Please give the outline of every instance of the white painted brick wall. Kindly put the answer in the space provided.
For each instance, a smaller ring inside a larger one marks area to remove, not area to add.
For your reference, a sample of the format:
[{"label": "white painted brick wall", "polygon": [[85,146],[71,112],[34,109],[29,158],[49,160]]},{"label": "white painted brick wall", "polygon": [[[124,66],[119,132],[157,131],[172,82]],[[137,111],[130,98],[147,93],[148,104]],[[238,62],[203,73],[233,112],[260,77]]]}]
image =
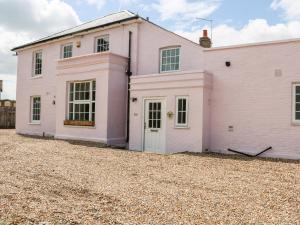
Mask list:
[{"label": "white painted brick wall", "polygon": [[[219,152],[228,153],[227,149],[230,148],[254,153],[272,145],[274,149],[264,154],[264,156],[300,159],[300,126],[296,126],[292,124],[292,82],[300,82],[300,42],[286,43],[216,50],[205,51],[205,67],[209,72],[213,73],[213,89],[211,97],[211,115],[210,150]],[[279,69],[283,72],[281,76],[275,76],[275,69]],[[228,132],[228,126],[234,126],[234,132]],[[226,61],[231,61],[231,67],[224,66]]]}]

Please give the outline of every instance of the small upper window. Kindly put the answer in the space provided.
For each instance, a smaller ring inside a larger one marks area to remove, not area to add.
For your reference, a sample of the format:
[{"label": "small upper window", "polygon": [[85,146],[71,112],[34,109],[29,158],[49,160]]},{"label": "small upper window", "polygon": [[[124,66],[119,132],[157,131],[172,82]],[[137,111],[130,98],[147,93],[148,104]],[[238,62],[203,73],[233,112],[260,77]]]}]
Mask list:
[{"label": "small upper window", "polygon": [[107,35],[99,37],[96,40],[96,52],[104,52],[109,51],[109,36]]},{"label": "small upper window", "polygon": [[294,100],[293,105],[293,118],[294,122],[300,122],[300,84],[296,84],[294,85],[293,86],[294,91],[293,89],[294,97],[293,95]]},{"label": "small upper window", "polygon": [[33,76],[43,75],[42,74],[42,51],[36,51],[38,52],[34,52],[34,69],[33,73],[34,71]]},{"label": "small upper window", "polygon": [[186,96],[179,96],[177,97],[176,98],[176,127],[187,127],[188,125],[188,97]]},{"label": "small upper window", "polygon": [[160,71],[161,72],[167,72],[174,71],[178,71],[179,69],[180,48],[178,46],[177,48],[173,48],[163,49],[161,50]]},{"label": "small upper window", "polygon": [[63,45],[62,48],[62,58],[68,58],[72,57],[73,53],[72,54],[73,50],[73,45],[71,44],[65,44],[67,45]]}]

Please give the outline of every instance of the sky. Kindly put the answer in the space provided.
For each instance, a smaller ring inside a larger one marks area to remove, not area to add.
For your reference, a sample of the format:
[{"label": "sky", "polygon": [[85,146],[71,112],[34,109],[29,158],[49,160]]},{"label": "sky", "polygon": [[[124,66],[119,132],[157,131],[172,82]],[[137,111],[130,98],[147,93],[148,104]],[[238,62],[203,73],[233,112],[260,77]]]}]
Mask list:
[{"label": "sky", "polygon": [[0,0],[0,80],[4,80],[4,91],[2,98],[16,99],[16,85],[17,57],[9,50],[14,47],[79,24],[115,12],[126,9],[144,17],[148,17],[153,22],[193,41],[198,42],[201,31],[205,28],[210,29],[210,24],[198,18],[204,18],[213,20],[213,47],[219,46],[294,38],[300,38],[300,0],[150,0],[30,0]]}]

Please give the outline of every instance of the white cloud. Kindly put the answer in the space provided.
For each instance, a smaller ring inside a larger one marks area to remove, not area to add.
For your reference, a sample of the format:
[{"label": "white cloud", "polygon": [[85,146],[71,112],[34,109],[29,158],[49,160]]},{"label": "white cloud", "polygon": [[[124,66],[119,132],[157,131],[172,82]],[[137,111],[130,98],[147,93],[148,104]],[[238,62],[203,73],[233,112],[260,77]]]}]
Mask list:
[{"label": "white cloud", "polygon": [[212,13],[218,8],[220,4],[220,0],[200,0],[196,1],[182,0],[172,0],[174,1],[166,0],[160,0],[156,3],[152,3],[152,8],[159,12],[160,16],[162,20],[166,20],[170,19],[175,20],[193,20],[197,18],[198,17],[206,17],[210,15]]},{"label": "white cloud", "polygon": [[271,5],[271,8],[275,10],[281,9],[282,11],[283,9],[283,15],[285,19],[289,20],[300,19],[300,1],[298,0],[274,0]]},{"label": "white cloud", "polygon": [[[287,23],[282,23],[274,25],[269,25],[267,21],[263,19],[254,19],[256,20],[251,20],[243,27],[240,30],[225,24],[217,26],[213,30],[213,43],[214,47],[221,46],[236,44],[250,43],[276,40],[290,38],[295,38],[300,37],[300,21],[291,21]],[[177,31],[175,32],[197,43],[201,34],[200,30],[188,32],[184,31]]]},{"label": "white cloud", "polygon": [[19,31],[30,31],[31,33],[36,32],[40,34],[40,32],[45,33],[50,33],[58,31],[80,23],[79,17],[70,5],[60,0],[0,0],[0,25],[5,28],[9,30]]},{"label": "white cloud", "polygon": [[0,80],[3,80],[3,93],[1,93],[1,99],[16,99],[16,76],[1,74],[0,75]]},{"label": "white cloud", "polygon": [[[132,3],[136,3],[138,1],[136,0],[116,0],[118,1],[112,0],[81,0],[81,2],[83,2],[87,3],[87,4],[92,6],[96,6],[97,9],[100,10],[102,9],[104,5],[108,3],[108,1],[112,1],[111,2],[116,4],[117,1],[118,7],[119,12],[124,7]],[[116,9],[117,11],[117,8]]]},{"label": "white cloud", "polygon": [[15,85],[15,81],[10,78],[16,76],[16,58],[10,50],[12,48],[49,34],[55,32],[74,26],[80,23],[80,21],[78,16],[71,6],[60,0],[0,0],[0,75],[0,79],[4,79],[5,89],[4,89],[6,97],[15,98],[15,88],[12,88],[12,85]]},{"label": "white cloud", "polygon": [[106,3],[106,0],[84,0],[87,4],[96,6],[99,11]]}]

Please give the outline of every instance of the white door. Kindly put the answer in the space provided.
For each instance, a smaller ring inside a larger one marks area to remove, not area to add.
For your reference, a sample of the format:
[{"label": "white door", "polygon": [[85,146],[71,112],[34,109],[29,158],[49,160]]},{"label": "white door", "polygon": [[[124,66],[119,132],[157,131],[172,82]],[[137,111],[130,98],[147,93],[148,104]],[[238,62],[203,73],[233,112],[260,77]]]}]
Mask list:
[{"label": "white door", "polygon": [[150,100],[145,100],[144,133],[144,150],[146,151],[159,153],[163,153],[165,149],[165,104],[164,100],[160,99],[152,99]]}]

